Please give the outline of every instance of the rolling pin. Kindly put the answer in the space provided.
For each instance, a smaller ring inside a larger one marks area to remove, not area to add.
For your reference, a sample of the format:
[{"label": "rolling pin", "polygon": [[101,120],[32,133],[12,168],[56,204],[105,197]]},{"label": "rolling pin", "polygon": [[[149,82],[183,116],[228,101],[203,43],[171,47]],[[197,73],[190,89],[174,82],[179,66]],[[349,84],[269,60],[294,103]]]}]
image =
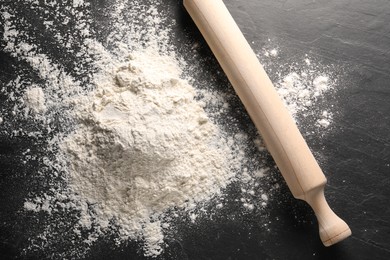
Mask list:
[{"label": "rolling pin", "polygon": [[184,6],[201,32],[245,107],[248,113],[261,135],[268,149],[276,163],[294,197],[306,201],[312,208],[318,220],[320,238],[325,246],[333,245],[351,235],[351,231],[347,224],[332,211],[327,202],[324,195],[324,187],[326,183],[326,179],[323,173],[289,112],[278,95],[271,81],[222,0],[184,0]]}]

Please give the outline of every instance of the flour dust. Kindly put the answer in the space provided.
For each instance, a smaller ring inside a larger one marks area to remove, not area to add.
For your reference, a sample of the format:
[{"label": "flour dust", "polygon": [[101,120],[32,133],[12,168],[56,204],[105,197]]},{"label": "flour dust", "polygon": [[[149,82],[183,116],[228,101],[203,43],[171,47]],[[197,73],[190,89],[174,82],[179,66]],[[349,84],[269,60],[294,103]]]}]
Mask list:
[{"label": "flour dust", "polygon": [[[42,3],[34,0],[14,1],[2,7],[1,12],[4,32],[2,42],[5,52],[22,67],[15,68],[16,75],[0,86],[0,93],[7,98],[0,112],[0,132],[10,138],[24,137],[31,145],[21,152],[20,161],[27,166],[37,166],[30,176],[34,181],[19,208],[24,211],[17,216],[19,222],[25,221],[35,227],[25,233],[27,237],[21,254],[26,257],[40,255],[62,258],[86,257],[97,242],[105,240],[119,247],[130,241],[141,241],[143,256],[156,257],[162,254],[166,246],[166,235],[175,235],[175,221],[184,215],[195,225],[200,218],[209,218],[232,203],[238,204],[244,215],[260,211],[264,223],[268,223],[266,209],[279,185],[275,176],[278,172],[254,127],[240,124],[238,118],[247,116],[244,111],[236,111],[237,98],[233,92],[218,89],[214,81],[190,77],[203,69],[202,59],[188,58],[172,43],[171,34],[176,25],[159,1],[113,1],[99,8],[84,0],[74,1],[70,4],[55,0]],[[326,93],[333,90],[336,80],[326,70],[314,69],[317,64],[305,55],[304,66],[294,67],[279,76],[275,85],[293,116],[298,119],[311,111]],[[332,111],[327,108],[315,114],[319,132],[332,124]],[[280,48],[273,46],[260,51],[259,56],[267,62],[274,62],[282,52]],[[231,186],[240,188],[235,198],[227,192]],[[103,23],[95,17],[101,10],[108,23]],[[196,52],[198,47],[185,45],[181,47]],[[17,222],[9,224],[17,228]]]}]

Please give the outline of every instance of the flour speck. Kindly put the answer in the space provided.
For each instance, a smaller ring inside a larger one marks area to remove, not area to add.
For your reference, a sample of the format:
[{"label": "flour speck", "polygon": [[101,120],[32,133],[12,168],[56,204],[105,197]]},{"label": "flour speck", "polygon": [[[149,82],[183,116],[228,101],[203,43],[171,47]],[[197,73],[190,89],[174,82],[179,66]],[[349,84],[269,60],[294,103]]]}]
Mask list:
[{"label": "flour speck", "polygon": [[45,96],[43,91],[42,88],[38,87],[31,87],[26,90],[26,91],[24,95],[23,100],[28,110],[35,114],[43,113],[46,109],[45,100]]}]

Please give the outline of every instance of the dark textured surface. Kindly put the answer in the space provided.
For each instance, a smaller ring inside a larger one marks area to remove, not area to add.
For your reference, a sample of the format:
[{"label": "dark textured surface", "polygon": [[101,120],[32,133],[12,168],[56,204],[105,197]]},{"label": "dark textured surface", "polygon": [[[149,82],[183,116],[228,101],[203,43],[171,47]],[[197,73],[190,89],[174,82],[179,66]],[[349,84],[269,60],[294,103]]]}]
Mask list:
[{"label": "dark textured surface", "polygon": [[[226,4],[245,35],[255,50],[261,50],[269,38],[277,42],[277,46],[282,51],[275,63],[283,64],[293,62],[307,53],[327,65],[333,64],[342,69],[337,83],[337,92],[329,100],[338,112],[334,117],[332,130],[320,138],[313,134],[307,134],[306,138],[314,153],[322,155],[321,165],[328,179],[326,195],[331,206],[351,227],[353,236],[330,248],[323,247],[318,237],[316,220],[306,203],[293,199],[285,186],[272,200],[268,208],[268,230],[261,221],[262,213],[244,214],[235,214],[241,208],[232,203],[216,215],[213,221],[205,219],[191,225],[185,220],[178,224],[177,235],[167,239],[169,246],[163,255],[162,259],[390,259],[390,61],[390,4],[383,0],[376,1],[360,0],[324,1],[226,0]],[[21,152],[28,147],[39,148],[29,143],[29,139],[0,137],[0,259],[17,257],[26,237],[42,224],[37,221],[37,225],[27,227],[17,221],[29,219],[18,217],[25,196],[34,190],[31,175],[35,165],[20,165]],[[178,22],[174,37],[180,42],[189,44],[194,41],[201,41],[200,58],[207,62],[207,69],[211,74],[220,70],[200,35],[181,5],[181,1],[166,1],[167,8]],[[144,259],[138,254],[139,248],[135,242],[117,250],[107,239],[97,243],[91,252],[90,259]],[[10,80],[26,66],[0,51],[0,84]],[[104,22],[104,16],[100,16],[100,8],[104,8],[104,1],[93,1],[94,18]],[[50,257],[50,253],[27,257],[39,259]],[[222,74],[218,80],[225,85],[227,81]],[[271,70],[269,74],[275,81],[278,75]],[[0,105],[6,105],[5,98],[0,95]],[[240,121],[244,126],[249,119],[245,118]]]}]

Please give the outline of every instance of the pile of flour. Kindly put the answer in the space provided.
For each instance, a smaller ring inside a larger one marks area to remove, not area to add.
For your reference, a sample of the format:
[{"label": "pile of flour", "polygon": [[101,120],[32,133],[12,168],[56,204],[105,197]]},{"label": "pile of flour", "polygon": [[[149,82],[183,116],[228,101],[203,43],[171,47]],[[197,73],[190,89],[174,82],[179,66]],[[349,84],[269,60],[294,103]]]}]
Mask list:
[{"label": "pile of flour", "polygon": [[[158,71],[168,64],[175,65],[173,56],[162,56],[150,49],[132,55],[128,63],[116,68],[111,75],[106,75],[106,82],[101,78],[94,91],[86,96],[76,97],[73,101],[75,105],[75,114],[80,123],[75,131],[65,138],[61,146],[69,164],[70,186],[72,190],[80,199],[96,205],[94,222],[105,229],[114,218],[119,225],[121,235],[124,239],[144,237],[145,241],[144,251],[147,256],[160,254],[163,237],[160,216],[171,207],[176,207],[190,209],[195,203],[212,197],[228,184],[234,174],[229,166],[233,160],[233,155],[228,146],[219,137],[218,127],[212,123],[199,103],[195,101],[195,89],[179,77],[180,69],[169,65],[170,69]],[[91,217],[88,212],[81,212],[84,216],[82,224],[90,228],[92,220],[86,222],[87,216]]]}]

